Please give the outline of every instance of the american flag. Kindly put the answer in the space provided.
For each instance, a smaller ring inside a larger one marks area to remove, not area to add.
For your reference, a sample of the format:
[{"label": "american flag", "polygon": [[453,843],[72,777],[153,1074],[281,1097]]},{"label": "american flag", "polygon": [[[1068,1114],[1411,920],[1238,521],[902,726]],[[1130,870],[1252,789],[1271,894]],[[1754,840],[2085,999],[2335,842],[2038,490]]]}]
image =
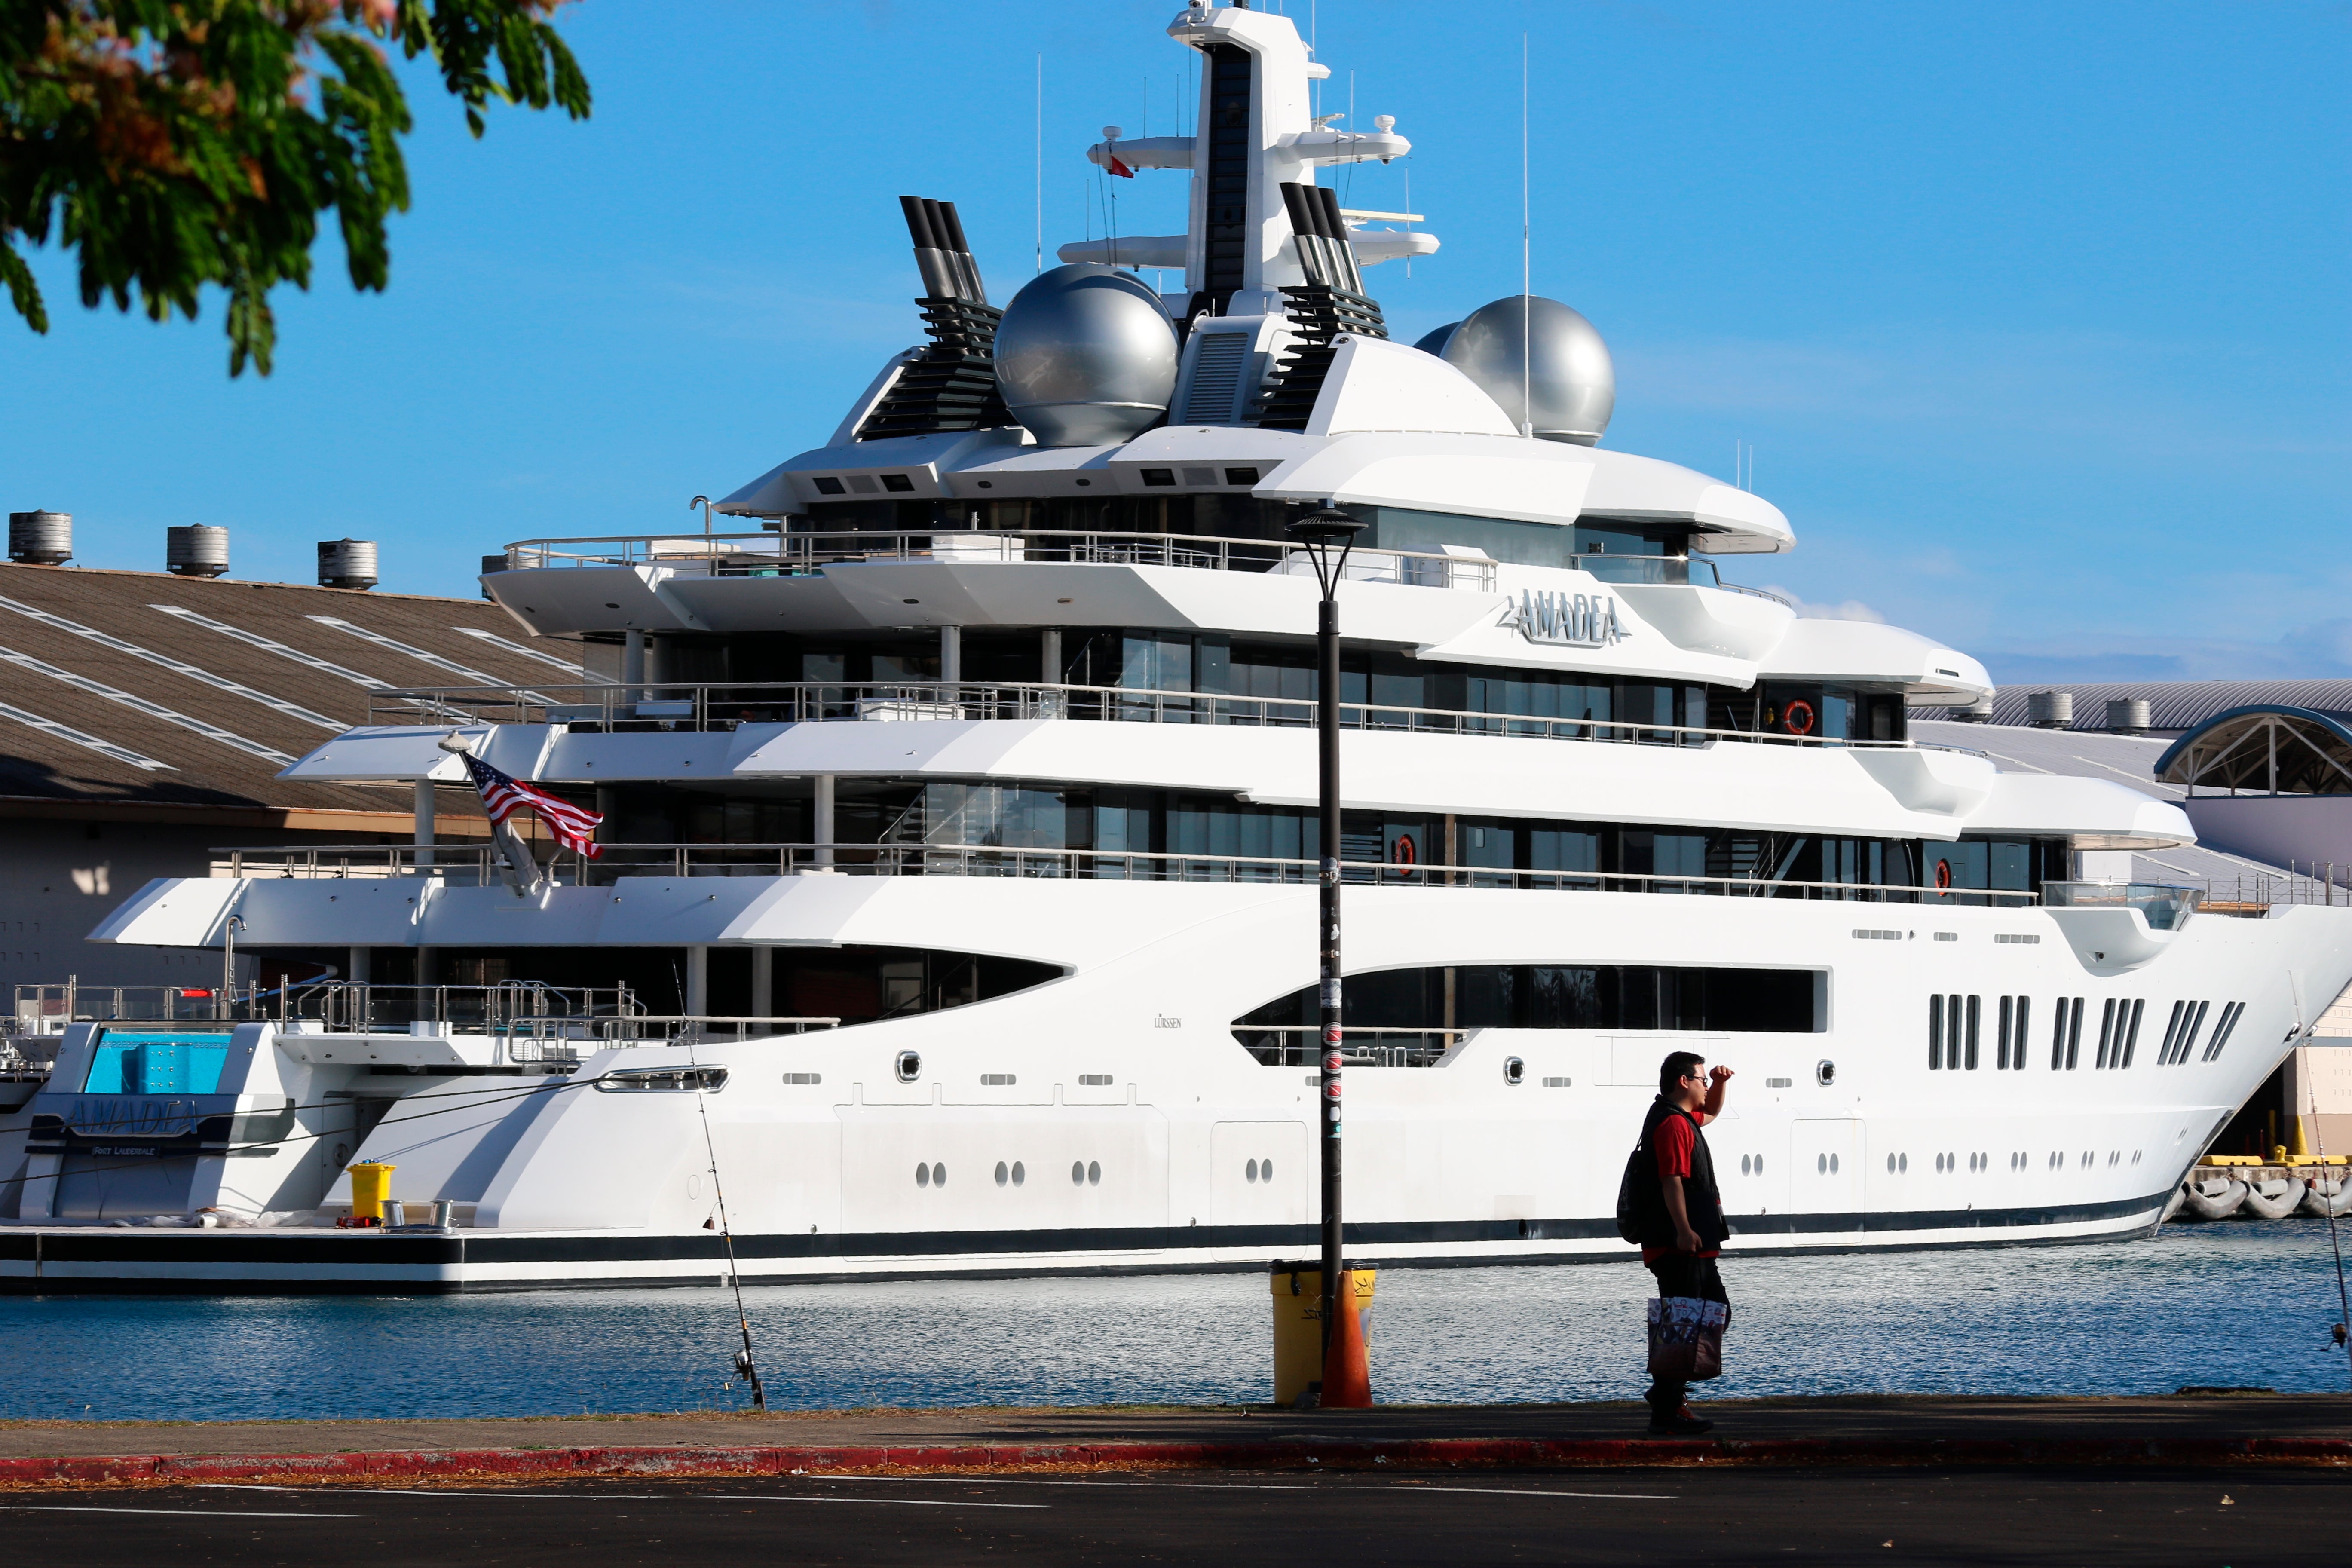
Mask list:
[{"label": "american flag", "polygon": [[503,826],[517,808],[530,807],[563,847],[593,858],[601,856],[601,847],[593,837],[603,816],[575,805],[536,785],[518,780],[469,753],[463,758],[472,782],[483,798],[491,823]]}]

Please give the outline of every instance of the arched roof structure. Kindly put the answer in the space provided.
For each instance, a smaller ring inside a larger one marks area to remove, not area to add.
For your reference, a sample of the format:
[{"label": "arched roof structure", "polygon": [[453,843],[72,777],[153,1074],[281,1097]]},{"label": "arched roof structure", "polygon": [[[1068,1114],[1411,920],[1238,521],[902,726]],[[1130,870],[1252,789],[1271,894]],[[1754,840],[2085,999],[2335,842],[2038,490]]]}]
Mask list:
[{"label": "arched roof structure", "polygon": [[2235,707],[2210,717],[2181,735],[2156,762],[2155,775],[2161,782],[2233,793],[2312,795],[2352,794],[2352,713],[2274,704]]}]

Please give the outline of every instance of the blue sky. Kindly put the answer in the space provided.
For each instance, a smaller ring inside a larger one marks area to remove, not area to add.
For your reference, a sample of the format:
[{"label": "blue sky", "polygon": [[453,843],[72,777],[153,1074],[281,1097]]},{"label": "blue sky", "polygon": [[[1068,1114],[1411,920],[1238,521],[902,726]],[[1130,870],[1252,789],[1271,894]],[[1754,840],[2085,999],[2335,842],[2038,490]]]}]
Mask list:
[{"label": "blue sky", "polygon": [[[1316,0],[1326,112],[1394,113],[1414,155],[1352,176],[1350,204],[1423,212],[1442,253],[1367,276],[1405,340],[1517,289],[1519,47],[1531,55],[1535,289],[1584,310],[1612,344],[1621,390],[1608,444],[1728,476],[1736,440],[1754,443],[1756,488],[1791,517],[1801,548],[1730,573],[1832,611],[1885,616],[1983,655],[2002,681],[2352,674],[2352,570],[2343,544],[2352,470],[2347,140],[2352,13],[2344,4],[1758,5]],[[597,91],[590,122],[504,111],[481,142],[415,72],[414,212],[394,221],[390,292],[355,297],[330,250],[309,294],[282,290],[277,374],[227,381],[217,299],[196,327],[80,310],[66,258],[39,263],[56,326],[43,339],[0,317],[0,500],[74,511],[86,565],[159,566],[167,523],[230,525],[238,576],[309,578],[313,541],[347,533],[383,541],[387,588],[465,593],[478,557],[512,539],[679,528],[694,492],[723,493],[826,434],[885,356],[919,337],[898,193],[956,200],[1000,304],[1034,267],[1035,73],[1044,58],[1045,247],[1102,232],[1101,180],[1080,155],[1104,124],[1169,133],[1188,55],[1163,37],[1175,0],[877,0],[834,5],[585,0],[562,23]],[[1179,227],[1183,177],[1151,174],[1117,185],[1123,233]]]}]

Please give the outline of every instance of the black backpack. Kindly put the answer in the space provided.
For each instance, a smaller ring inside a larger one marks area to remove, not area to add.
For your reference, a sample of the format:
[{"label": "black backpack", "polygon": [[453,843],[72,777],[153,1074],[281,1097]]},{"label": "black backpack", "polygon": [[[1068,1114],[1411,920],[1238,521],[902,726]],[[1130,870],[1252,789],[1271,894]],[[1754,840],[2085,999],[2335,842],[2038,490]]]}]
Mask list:
[{"label": "black backpack", "polygon": [[[1621,1181],[1616,1207],[1616,1226],[1621,1238],[1631,1245],[1643,1245],[1644,1232],[1663,1218],[1664,1202],[1657,1177],[1651,1128],[1646,1127],[1628,1158]],[[1668,1114],[1687,1114],[1675,1110]]]},{"label": "black backpack", "polygon": [[1657,1190],[1655,1157],[1650,1150],[1648,1138],[1644,1135],[1629,1155],[1621,1183],[1616,1206],[1616,1227],[1621,1238],[1629,1244],[1641,1245],[1644,1227],[1643,1185],[1637,1184],[1637,1177],[1647,1175],[1646,1191],[1654,1193]]}]

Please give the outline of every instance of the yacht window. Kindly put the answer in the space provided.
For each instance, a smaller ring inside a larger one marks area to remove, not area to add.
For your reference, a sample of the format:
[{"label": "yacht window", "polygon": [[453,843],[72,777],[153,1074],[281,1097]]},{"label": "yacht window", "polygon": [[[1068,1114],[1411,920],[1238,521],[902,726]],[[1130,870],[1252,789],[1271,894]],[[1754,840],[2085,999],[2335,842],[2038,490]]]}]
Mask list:
[{"label": "yacht window", "polygon": [[912,480],[908,475],[887,473],[880,476],[882,486],[885,491],[895,493],[910,493],[916,489]]},{"label": "yacht window", "polygon": [[[1822,971],[1618,965],[1570,966],[1475,965],[1377,971],[1348,978],[1347,1019],[1351,1048],[1394,1049],[1412,1058],[1433,1059],[1460,1033],[1477,1028],[1698,1030],[1745,1033],[1818,1033],[1826,1028],[1827,973]],[[1232,1026],[1236,1036],[1265,1066],[1305,1065],[1317,1060],[1318,988],[1310,984],[1245,1014]],[[1423,1065],[1423,1059],[1402,1059],[1394,1065]]]},{"label": "yacht window", "polygon": [[[2104,1004],[2100,1030],[2095,1059],[2095,1069],[2105,1069],[2109,1065],[2110,1043],[2115,1037],[2115,1027],[2117,1005],[2115,999],[2109,998]],[[2117,1054],[2119,1058],[2119,1041]]]},{"label": "yacht window", "polygon": [[1230,486],[1255,486],[1259,481],[1259,470],[1253,467],[1235,467],[1223,469],[1224,483]]},{"label": "yacht window", "polygon": [[2017,1070],[2023,1070],[2027,1064],[2027,1043],[2030,1022],[2030,997],[2021,995],[2016,998],[2016,1014],[2012,1049],[2011,1067]]},{"label": "yacht window", "polygon": [[2211,1041],[2205,1049],[2201,1060],[2210,1061],[2218,1058],[2239,1021],[2242,1016],[2247,1004],[2234,1003],[2226,1006]]},{"label": "yacht window", "polygon": [[2014,997],[2004,995],[2000,999],[1998,1022],[1996,1070],[2009,1070],[2014,1018]]},{"label": "yacht window", "polygon": [[2194,1014],[2186,1023],[2183,1038],[2178,1049],[2180,1059],[2185,1062],[2194,1052],[2210,1007],[2210,1001],[2196,1002]]},{"label": "yacht window", "polygon": [[845,488],[841,479],[830,477],[816,477],[813,481],[814,487],[820,494],[830,496],[841,496],[846,493]]},{"label": "yacht window", "polygon": [[714,1092],[723,1089],[728,1080],[728,1069],[720,1065],[611,1071],[593,1080],[595,1089],[604,1092]]},{"label": "yacht window", "polygon": [[1945,1017],[1943,994],[1931,994],[1929,1005],[1928,1029],[1928,1064],[1930,1070],[1941,1070],[1944,1065]]},{"label": "yacht window", "polygon": [[1141,482],[1146,486],[1158,488],[1173,487],[1176,482],[1174,471],[1171,468],[1143,468],[1140,472]]},{"label": "yacht window", "polygon": [[2176,1051],[2183,1016],[2187,1004],[2176,1000],[2172,1007],[2165,1035],[2157,1060],[2159,1066],[2173,1065],[2184,1058],[2182,1055]]},{"label": "yacht window", "polygon": [[2119,1025],[2122,1037],[2120,1047],[2120,1068],[2129,1068],[2132,1065],[2145,1005],[2144,998],[2128,1003],[2128,1022],[2122,1021],[2119,1013]]}]

